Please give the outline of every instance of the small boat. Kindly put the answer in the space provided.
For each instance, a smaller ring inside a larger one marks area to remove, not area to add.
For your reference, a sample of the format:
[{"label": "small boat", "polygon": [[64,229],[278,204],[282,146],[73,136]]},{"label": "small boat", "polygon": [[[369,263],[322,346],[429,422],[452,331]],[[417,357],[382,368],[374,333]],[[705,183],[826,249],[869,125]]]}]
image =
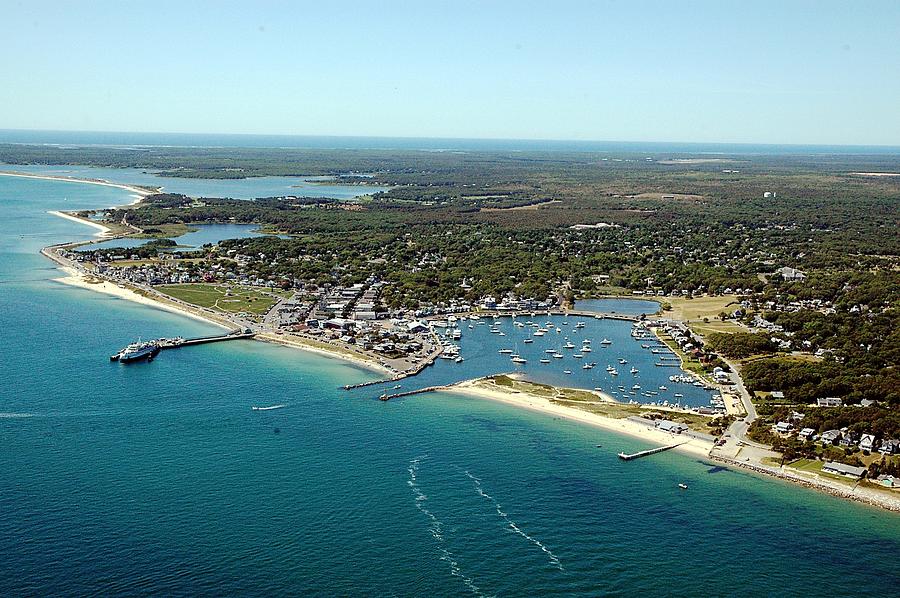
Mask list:
[{"label": "small boat", "polygon": [[568,375],[572,374],[571,370],[564,370],[563,373]]},{"label": "small boat", "polygon": [[392,386],[392,389],[399,389],[403,386],[399,384]]},{"label": "small boat", "polygon": [[683,394],[677,393],[675,393],[674,396],[676,398],[683,398]]},{"label": "small boat", "polygon": [[545,358],[539,359],[540,363],[545,364],[550,363],[550,360]]},{"label": "small boat", "polygon": [[681,489],[688,489],[688,487],[687,485],[683,483],[679,483],[678,486]]},{"label": "small boat", "polygon": [[557,359],[562,359],[564,356],[561,354],[557,352],[558,353],[554,353],[552,356]]},{"label": "small boat", "polygon": [[464,360],[465,359],[461,356],[459,356],[454,359],[455,363],[462,363]]},{"label": "small boat", "polygon": [[619,358],[618,362],[623,365],[628,363],[626,359],[622,358]]},{"label": "small boat", "polygon": [[535,342],[531,339],[526,339],[523,341],[525,344],[529,344]]},{"label": "small boat", "polygon": [[629,373],[636,374],[638,373],[638,369],[634,367],[632,367]]},{"label": "small boat", "polygon": [[527,360],[517,355],[511,358],[511,361],[515,363],[522,364],[528,363],[527,362]]},{"label": "small boat", "polygon": [[606,338],[604,338],[601,342],[602,345],[611,345],[612,343],[613,342]]},{"label": "small boat", "polygon": [[512,354],[514,350],[510,349],[501,349],[497,351],[500,354]]},{"label": "small boat", "polygon": [[668,390],[668,388],[666,386],[662,385],[660,387],[659,385],[659,390],[664,391]]}]

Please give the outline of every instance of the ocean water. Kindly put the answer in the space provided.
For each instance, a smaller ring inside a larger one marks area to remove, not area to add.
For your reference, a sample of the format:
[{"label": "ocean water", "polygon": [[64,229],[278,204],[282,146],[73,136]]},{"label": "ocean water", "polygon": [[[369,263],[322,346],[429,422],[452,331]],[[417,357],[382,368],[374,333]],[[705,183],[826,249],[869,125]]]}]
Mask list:
[{"label": "ocean water", "polygon": [[[435,394],[384,403],[337,389],[341,384],[372,379],[372,375],[336,361],[264,343],[240,341],[170,351],[152,363],[127,366],[108,362],[107,354],[137,336],[198,335],[215,330],[202,322],[54,282],[59,272],[36,252],[45,244],[92,235],[91,229],[47,214],[50,209],[107,207],[129,199],[120,189],[0,177],[0,503],[0,595],[435,595],[649,595],[809,596],[896,595],[899,572],[900,516],[672,453],[624,464],[614,453],[646,446],[637,440],[483,400]],[[280,405],[284,408],[258,413],[251,405]]]},{"label": "ocean water", "polygon": [[158,133],[19,130],[0,129],[0,143],[14,143],[60,145],[98,145],[125,147],[161,146],[333,149],[388,149],[434,151],[545,151],[622,153],[733,154],[900,154],[900,146],[804,145],[751,144],[743,143],[634,142],[606,140],[477,139],[451,138],[415,138],[283,135]]}]

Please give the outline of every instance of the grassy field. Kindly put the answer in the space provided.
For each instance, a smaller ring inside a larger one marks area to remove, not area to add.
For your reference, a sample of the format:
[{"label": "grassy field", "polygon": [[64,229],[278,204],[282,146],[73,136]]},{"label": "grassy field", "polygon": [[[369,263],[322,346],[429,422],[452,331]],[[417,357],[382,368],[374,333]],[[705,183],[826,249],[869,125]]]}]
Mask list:
[{"label": "grassy field", "polygon": [[253,288],[227,285],[195,284],[177,284],[173,285],[162,285],[156,288],[161,292],[191,304],[214,309],[229,313],[239,313],[243,312],[259,315],[265,314],[278,300],[270,294]]},{"label": "grassy field", "polygon": [[664,313],[667,317],[689,322],[702,321],[704,317],[709,318],[709,325],[713,324],[720,312],[729,313],[740,306],[737,295],[725,295],[721,296],[700,297],[691,299],[683,297],[660,297],[656,298],[672,308]]}]

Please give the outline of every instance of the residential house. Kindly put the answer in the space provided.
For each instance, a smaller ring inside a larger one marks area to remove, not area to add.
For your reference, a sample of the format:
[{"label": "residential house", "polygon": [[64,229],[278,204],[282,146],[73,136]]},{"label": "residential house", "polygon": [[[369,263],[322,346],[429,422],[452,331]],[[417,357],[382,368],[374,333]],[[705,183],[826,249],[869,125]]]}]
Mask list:
[{"label": "residential house", "polygon": [[833,445],[837,443],[842,438],[842,434],[840,430],[833,429],[823,432],[820,436],[820,442],[824,445]]},{"label": "residential house", "polygon": [[863,434],[860,439],[859,448],[864,451],[872,451],[875,446],[875,436],[871,434]]},{"label": "residential house", "polygon": [[866,470],[864,467],[858,467],[836,462],[826,462],[822,469],[823,472],[839,475],[855,479],[860,479],[864,474]]},{"label": "residential house", "polygon": [[794,428],[793,424],[789,422],[778,422],[775,426],[775,431],[780,434],[789,434]]},{"label": "residential house", "polygon": [[834,397],[829,397],[827,398],[821,398],[817,399],[817,403],[819,407],[842,407],[842,399]]},{"label": "residential house", "polygon": [[896,439],[883,439],[879,448],[879,452],[884,455],[892,455],[900,453],[900,440]]},{"label": "residential house", "polygon": [[798,435],[799,440],[807,441],[812,440],[815,433],[815,429],[811,428],[803,428]]}]

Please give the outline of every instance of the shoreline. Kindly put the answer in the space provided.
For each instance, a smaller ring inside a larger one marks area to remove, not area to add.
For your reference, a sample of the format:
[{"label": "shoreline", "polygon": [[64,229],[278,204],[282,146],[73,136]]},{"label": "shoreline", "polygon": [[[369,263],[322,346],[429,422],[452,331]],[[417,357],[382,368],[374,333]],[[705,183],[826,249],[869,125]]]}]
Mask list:
[{"label": "shoreline", "polygon": [[[848,490],[820,480],[807,479],[783,470],[776,470],[759,463],[746,463],[713,454],[714,444],[706,440],[667,433],[621,418],[614,418],[551,402],[547,398],[517,390],[504,390],[500,388],[485,388],[484,380],[470,380],[437,389],[437,391],[500,402],[508,405],[562,418],[638,439],[645,442],[671,444],[673,440],[687,439],[673,450],[697,457],[709,459],[827,493],[833,496],[862,503],[895,512],[900,512],[900,499],[879,495],[866,488]],[[56,254],[55,249],[73,245],[73,242],[42,248],[41,253],[53,261],[67,275],[53,280],[61,283],[103,293],[140,304],[175,313],[228,329],[233,329],[236,325],[224,316],[220,319],[201,312],[200,308],[192,308],[157,297],[152,298],[138,292],[125,284],[118,284],[96,276],[97,283],[88,280],[91,274],[66,263],[63,257]],[[362,369],[395,375],[390,369],[362,358],[306,343],[303,338],[286,338],[263,332],[258,340],[282,345],[341,360]],[[0,172],[0,176],[17,176],[27,178],[76,182],[119,188],[137,194],[138,198],[129,205],[138,203],[153,192],[133,186],[103,181],[21,173]],[[94,236],[107,239],[112,231],[104,225],[54,209],[50,214],[87,225],[100,230]],[[604,314],[614,319],[637,320],[634,316]],[[562,313],[572,315],[582,311],[562,309]],[[599,397],[607,401],[612,398],[599,393]],[[585,316],[591,315],[598,316],[598,312],[586,312]]]},{"label": "shoreline", "polygon": [[96,229],[100,229],[93,236],[104,239],[116,237],[112,233],[112,229],[106,226],[88,219],[82,218],[69,213],[57,210],[51,210],[46,213],[68,220],[89,226]]},{"label": "shoreline", "polygon": [[119,183],[115,183],[101,179],[87,179],[57,175],[43,175],[19,172],[15,171],[0,171],[0,176],[6,176],[56,181],[80,183],[119,188],[140,196],[137,200],[125,205],[133,205],[140,202],[143,198],[156,192],[142,187]]},{"label": "shoreline", "polygon": [[57,268],[66,274],[66,276],[52,279],[56,282],[112,296],[146,306],[181,315],[226,329],[231,330],[232,326],[197,313],[192,312],[179,306],[147,297],[125,286],[120,286],[97,276],[95,283],[89,280],[90,275],[72,267],[57,263]]},{"label": "shoreline", "polygon": [[[647,442],[669,445],[675,440],[682,440],[686,442],[672,450],[706,459],[713,448],[713,443],[690,437],[672,434],[644,426],[625,419],[613,418],[552,402],[544,397],[518,390],[504,390],[498,387],[487,387],[483,379],[475,379],[447,386],[438,391],[480,399],[487,399],[536,412],[563,418],[631,437]],[[597,395],[604,399],[610,400],[601,394]]]},{"label": "shoreline", "polygon": [[900,513],[900,493],[895,497],[884,495],[875,490],[860,486],[858,483],[852,486],[847,486],[838,481],[833,481],[817,477],[806,477],[788,467],[777,468],[758,463],[744,462],[712,453],[709,458],[714,461],[729,466],[741,469],[759,475],[780,480],[785,482],[828,494],[834,497],[859,503],[896,513]]}]

